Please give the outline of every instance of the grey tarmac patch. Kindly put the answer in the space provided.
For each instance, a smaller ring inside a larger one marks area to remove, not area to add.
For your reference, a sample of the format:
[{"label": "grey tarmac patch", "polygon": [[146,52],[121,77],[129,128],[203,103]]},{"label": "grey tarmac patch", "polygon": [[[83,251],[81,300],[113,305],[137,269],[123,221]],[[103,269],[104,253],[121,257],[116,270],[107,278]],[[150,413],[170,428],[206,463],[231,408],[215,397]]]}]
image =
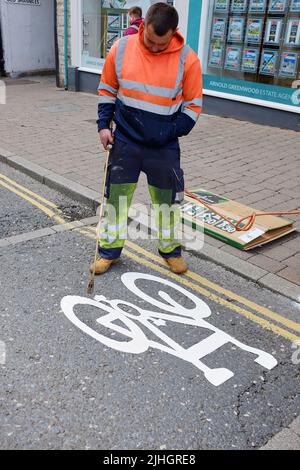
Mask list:
[{"label": "grey tarmac patch", "polygon": [[[280,364],[269,372],[254,362],[252,355],[227,345],[204,359],[209,367],[227,367],[234,372],[234,377],[219,387],[212,386],[193,365],[163,352],[151,348],[141,354],[128,354],[116,351],[91,338],[73,325],[60,310],[60,300],[67,295],[80,295],[86,298],[87,270],[94,242],[73,231],[67,231],[0,250],[1,265],[5,275],[1,281],[6,296],[1,299],[0,313],[3,320],[2,340],[7,344],[6,364],[2,366],[2,411],[4,431],[1,445],[5,448],[72,449],[245,449],[261,447],[276,433],[298,416],[300,411],[299,387],[299,368],[291,363],[292,350],[289,342],[211,301],[204,299],[212,311],[209,321],[241,341],[273,354]],[[214,281],[216,276],[220,284],[235,286],[239,293],[269,306],[276,305],[280,312],[288,309],[291,318],[296,319],[300,312],[292,303],[204,260],[200,263],[193,256],[187,255],[191,268]],[[121,263],[104,276],[96,279],[96,295],[104,295],[111,299],[120,298],[151,310],[156,309],[128,291],[119,279],[124,272],[156,273],[124,256]],[[160,328],[186,348],[205,337],[205,332],[193,327],[168,322]],[[100,311],[78,309],[77,314],[94,329]],[[142,281],[143,289],[155,298],[159,288]],[[172,288],[172,298],[188,307],[191,303]],[[107,335],[113,333],[98,325],[99,331]],[[144,247],[153,251],[153,243],[144,242]]]}]

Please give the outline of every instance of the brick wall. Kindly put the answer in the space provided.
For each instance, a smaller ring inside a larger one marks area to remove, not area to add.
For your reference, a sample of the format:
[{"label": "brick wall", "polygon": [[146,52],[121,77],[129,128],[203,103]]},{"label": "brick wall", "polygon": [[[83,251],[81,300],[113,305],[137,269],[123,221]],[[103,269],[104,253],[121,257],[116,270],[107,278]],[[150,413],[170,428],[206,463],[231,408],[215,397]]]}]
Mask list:
[{"label": "brick wall", "polygon": [[[58,42],[59,64],[59,86],[63,87],[65,82],[65,73],[64,50],[64,0],[56,0],[57,8],[57,28]],[[70,65],[71,47],[71,30],[70,23],[71,19],[70,10],[70,0],[68,0],[68,33],[69,37],[68,42],[69,40],[68,53],[69,63]]]}]

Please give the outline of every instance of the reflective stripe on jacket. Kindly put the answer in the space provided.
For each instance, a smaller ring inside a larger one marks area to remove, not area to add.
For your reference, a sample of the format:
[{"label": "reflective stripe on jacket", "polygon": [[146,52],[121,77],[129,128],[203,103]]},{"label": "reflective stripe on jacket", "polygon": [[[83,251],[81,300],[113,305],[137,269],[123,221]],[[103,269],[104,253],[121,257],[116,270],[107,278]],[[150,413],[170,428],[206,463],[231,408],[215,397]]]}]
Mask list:
[{"label": "reflective stripe on jacket", "polygon": [[143,41],[144,25],[142,24],[138,34],[124,37],[113,46],[106,59],[99,87],[99,129],[108,128],[110,120],[114,118],[118,130],[124,135],[130,139],[149,146],[163,146],[183,135],[188,134],[195,124],[202,109],[202,78],[200,62],[198,56],[188,46],[184,45],[184,39],[177,31],[167,49],[160,53],[153,53],[146,48]]}]

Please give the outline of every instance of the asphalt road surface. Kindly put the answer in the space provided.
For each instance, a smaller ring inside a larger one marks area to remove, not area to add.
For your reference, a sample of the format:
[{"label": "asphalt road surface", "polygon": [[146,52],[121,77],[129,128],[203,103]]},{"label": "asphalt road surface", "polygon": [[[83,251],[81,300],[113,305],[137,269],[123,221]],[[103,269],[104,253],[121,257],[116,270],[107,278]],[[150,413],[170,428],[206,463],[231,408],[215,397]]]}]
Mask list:
[{"label": "asphalt road surface", "polygon": [[0,339],[1,401],[1,449],[179,449],[251,449],[261,447],[274,435],[289,424],[300,414],[299,381],[300,368],[293,344],[300,335],[299,304],[260,287],[255,284],[193,254],[185,253],[191,269],[187,274],[179,277],[170,273],[156,252],[154,240],[138,240],[127,244],[121,262],[103,276],[96,278],[94,296],[87,295],[88,269],[94,250],[94,231],[92,226],[78,227],[72,226],[44,233],[40,229],[92,216],[91,210],[3,165],[0,169],[0,280],[1,286],[0,309],[2,324]]}]

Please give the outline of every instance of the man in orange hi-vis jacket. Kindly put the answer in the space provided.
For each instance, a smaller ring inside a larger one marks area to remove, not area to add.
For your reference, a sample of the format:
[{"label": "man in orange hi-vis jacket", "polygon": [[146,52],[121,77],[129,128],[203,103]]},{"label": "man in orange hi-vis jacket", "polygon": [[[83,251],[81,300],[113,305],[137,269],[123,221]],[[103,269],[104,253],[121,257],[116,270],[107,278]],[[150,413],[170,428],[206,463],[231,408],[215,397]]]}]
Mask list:
[{"label": "man in orange hi-vis jacket", "polygon": [[[183,172],[180,166],[180,151],[178,138],[189,133],[193,128],[202,110],[202,76],[199,58],[194,51],[184,44],[184,39],[178,31],[178,14],[176,9],[164,3],[156,3],[150,7],[138,34],[124,37],[114,44],[106,59],[99,87],[98,128],[101,142],[106,150],[108,144],[113,144],[110,157],[106,186],[107,207],[105,217],[105,222],[101,230],[99,244],[99,255],[91,270],[95,269],[95,274],[101,274],[118,261],[127,235],[127,224],[128,212],[141,170],[147,175],[149,190],[155,211],[159,238],[159,252],[171,270],[179,274],[187,271],[187,265],[181,254],[181,244],[177,237],[180,220],[179,204],[184,198],[184,185]],[[175,209],[169,212],[169,217],[161,217],[161,206]],[[113,135],[110,129],[111,119],[116,123],[116,129]],[[123,203],[119,203],[121,196]]]}]

